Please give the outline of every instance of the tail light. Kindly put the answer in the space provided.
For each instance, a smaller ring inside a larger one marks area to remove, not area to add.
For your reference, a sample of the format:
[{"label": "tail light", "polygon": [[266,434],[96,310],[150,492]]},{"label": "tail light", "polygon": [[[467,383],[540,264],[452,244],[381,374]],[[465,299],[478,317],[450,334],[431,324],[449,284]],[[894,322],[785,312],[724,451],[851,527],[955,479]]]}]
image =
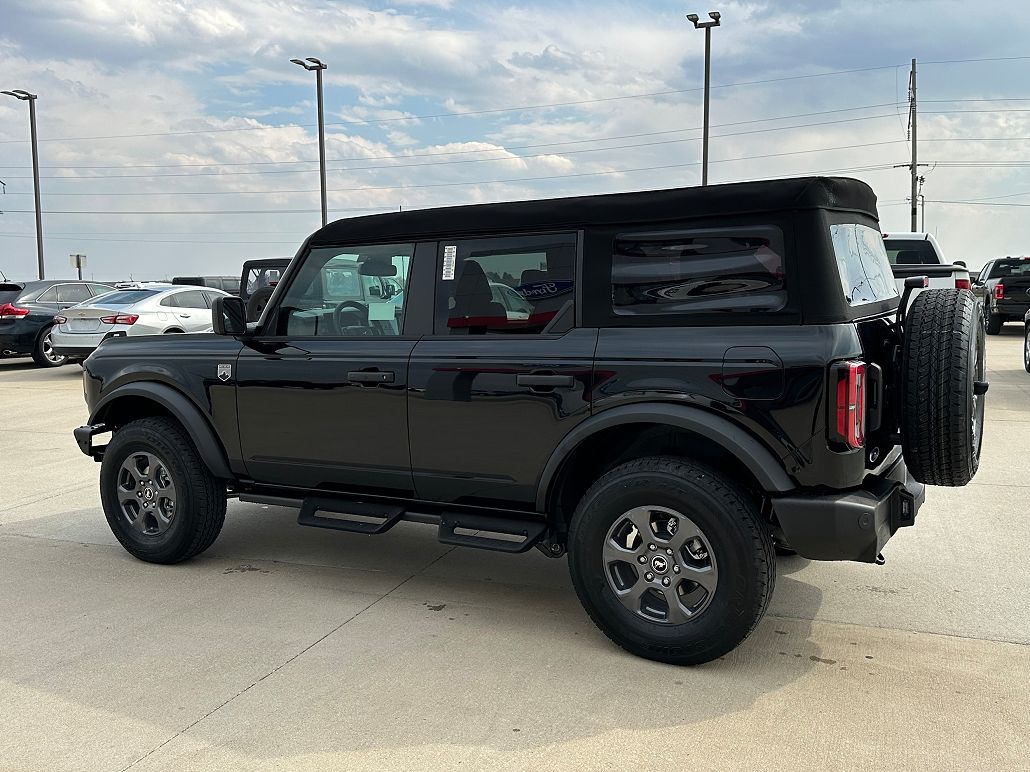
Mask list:
[{"label": "tail light", "polygon": [[22,318],[29,314],[29,309],[15,306],[9,302],[4,304],[0,305],[0,320],[6,320]]},{"label": "tail light", "polygon": [[970,279],[966,278],[957,278],[955,281],[955,288],[962,290],[971,290],[971,284]]},{"label": "tail light", "polygon": [[100,322],[104,324],[119,325],[132,325],[138,320],[139,316],[134,314],[119,314],[115,315],[105,316],[100,318]]},{"label": "tail light", "polygon": [[997,300],[1001,300],[1005,298],[1005,294],[1004,285],[1001,281],[994,287],[994,298]]},{"label": "tail light", "polygon": [[53,322],[58,325],[67,323],[67,317],[58,315],[54,317]]},{"label": "tail light", "polygon": [[847,361],[837,365],[834,369],[836,400],[834,414],[835,439],[851,449],[857,449],[863,447],[865,439],[866,413],[866,364],[855,361]]}]

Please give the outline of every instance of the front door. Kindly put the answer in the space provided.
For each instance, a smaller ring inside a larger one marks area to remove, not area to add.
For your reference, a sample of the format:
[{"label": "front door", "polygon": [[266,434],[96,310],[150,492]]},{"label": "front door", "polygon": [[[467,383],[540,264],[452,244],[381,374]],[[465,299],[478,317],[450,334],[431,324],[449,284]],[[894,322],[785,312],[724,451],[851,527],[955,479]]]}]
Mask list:
[{"label": "front door", "polygon": [[589,415],[590,378],[597,330],[575,328],[575,274],[577,235],[572,233],[440,241],[435,332],[415,345],[409,369],[409,428],[414,485],[420,498],[438,501],[530,508],[534,505],[539,477],[552,451],[567,433]]},{"label": "front door", "polygon": [[327,490],[340,489],[401,496],[412,494],[406,415],[407,364],[416,338],[404,336],[404,299],[409,293],[382,293],[383,279],[388,276],[405,286],[414,248],[409,243],[313,249],[306,254],[256,336],[247,340],[237,362],[236,373],[241,446],[249,475],[257,482]]}]

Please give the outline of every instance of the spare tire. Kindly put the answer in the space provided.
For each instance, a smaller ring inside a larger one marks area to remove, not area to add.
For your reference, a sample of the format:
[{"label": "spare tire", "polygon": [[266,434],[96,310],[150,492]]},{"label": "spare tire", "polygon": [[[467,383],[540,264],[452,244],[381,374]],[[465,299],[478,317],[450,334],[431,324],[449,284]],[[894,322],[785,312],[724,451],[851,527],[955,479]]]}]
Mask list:
[{"label": "spare tire", "polygon": [[247,304],[247,321],[257,321],[260,317],[270,298],[275,287],[267,286],[258,289],[249,297]]},{"label": "spare tire", "polygon": [[979,304],[968,291],[954,289],[925,290],[917,296],[906,314],[901,363],[901,431],[904,456],[910,474],[917,480],[929,485],[962,486],[970,482],[978,468],[982,439],[985,393],[985,344],[983,318]]}]

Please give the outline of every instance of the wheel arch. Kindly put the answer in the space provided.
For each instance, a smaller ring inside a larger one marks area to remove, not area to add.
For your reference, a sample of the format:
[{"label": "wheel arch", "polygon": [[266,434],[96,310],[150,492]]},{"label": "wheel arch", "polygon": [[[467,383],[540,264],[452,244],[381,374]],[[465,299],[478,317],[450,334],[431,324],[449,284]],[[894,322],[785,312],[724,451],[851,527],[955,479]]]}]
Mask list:
[{"label": "wheel arch", "polygon": [[797,485],[787,474],[782,464],[766,446],[744,429],[723,418],[696,407],[662,404],[643,404],[613,408],[589,418],[576,427],[559,443],[546,464],[538,485],[536,510],[553,514],[568,509],[568,502],[562,503],[567,483],[581,488],[585,482],[569,483],[586,466],[592,467],[594,478],[618,463],[642,455],[669,453],[669,442],[688,448],[682,454],[719,467],[751,488],[768,493],[782,493],[796,489]]},{"label": "wheel arch", "polygon": [[203,414],[185,395],[168,385],[152,382],[135,382],[118,387],[100,400],[90,416],[90,425],[106,424],[114,430],[128,422],[139,418],[164,415],[174,418],[183,426],[204,462],[214,476],[224,479],[233,479],[226,453],[213,428]]}]

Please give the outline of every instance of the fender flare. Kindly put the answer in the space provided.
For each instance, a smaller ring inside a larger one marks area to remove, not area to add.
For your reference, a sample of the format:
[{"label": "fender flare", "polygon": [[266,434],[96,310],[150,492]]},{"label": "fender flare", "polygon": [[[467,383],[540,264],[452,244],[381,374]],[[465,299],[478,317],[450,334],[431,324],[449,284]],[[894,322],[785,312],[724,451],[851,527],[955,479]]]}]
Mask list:
[{"label": "fender flare", "polygon": [[156,382],[144,381],[126,384],[118,387],[102,398],[90,415],[90,424],[101,424],[107,409],[117,400],[127,397],[140,397],[156,403],[164,408],[180,422],[193,442],[206,466],[216,478],[231,480],[236,476],[231,472],[225,451],[210,423],[196,405],[180,392],[170,386]]},{"label": "fender flare", "polygon": [[538,512],[545,512],[552,486],[564,462],[581,443],[597,432],[614,426],[635,423],[650,423],[663,424],[692,431],[717,443],[745,465],[766,492],[784,493],[798,488],[787,474],[782,463],[769,449],[750,433],[723,417],[692,406],[655,403],[647,403],[610,408],[587,419],[570,431],[557,446],[546,463],[538,484],[536,507]]}]

